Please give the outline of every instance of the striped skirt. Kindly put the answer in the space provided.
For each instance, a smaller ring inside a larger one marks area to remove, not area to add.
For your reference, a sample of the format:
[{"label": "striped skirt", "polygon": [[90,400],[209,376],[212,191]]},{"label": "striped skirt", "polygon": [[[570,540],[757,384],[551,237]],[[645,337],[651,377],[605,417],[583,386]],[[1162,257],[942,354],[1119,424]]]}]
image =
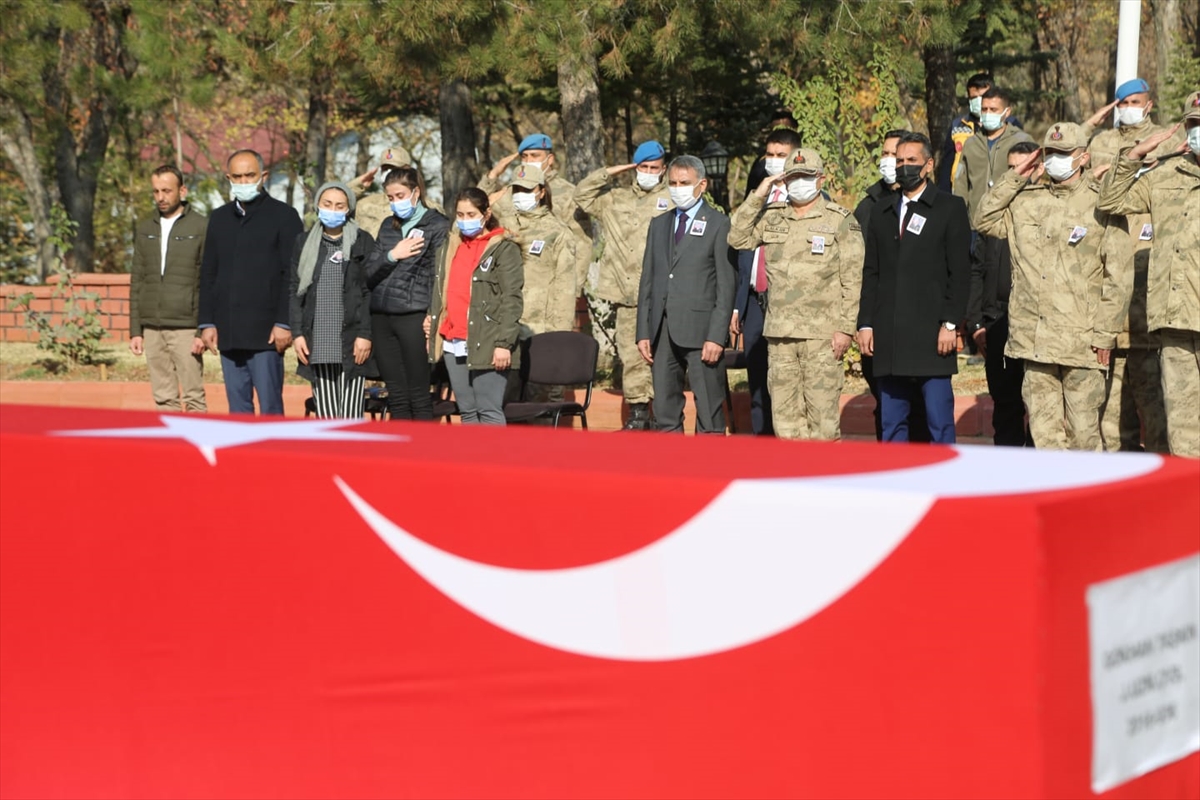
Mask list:
[{"label": "striped skirt", "polygon": [[312,364],[314,375],[312,382],[314,400],[317,418],[340,418],[357,419],[363,417],[365,398],[364,394],[365,380],[363,376],[349,378],[341,364]]}]

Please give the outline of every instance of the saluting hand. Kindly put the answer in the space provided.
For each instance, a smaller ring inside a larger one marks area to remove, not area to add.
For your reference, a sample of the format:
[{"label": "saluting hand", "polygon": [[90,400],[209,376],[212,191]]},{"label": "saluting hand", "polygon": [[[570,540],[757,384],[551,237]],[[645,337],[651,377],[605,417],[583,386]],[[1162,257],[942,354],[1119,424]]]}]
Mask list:
[{"label": "saluting hand", "polygon": [[[1170,128],[1158,132],[1148,137],[1137,144],[1128,152],[1126,157],[1131,160],[1141,160],[1154,151],[1161,144],[1174,136],[1183,123],[1179,122]],[[1186,149],[1186,142],[1180,150]]]},{"label": "saluting hand", "polygon": [[1112,110],[1116,107],[1118,101],[1114,101],[1105,106],[1095,113],[1092,117],[1087,120],[1087,124],[1093,127],[1097,127],[1103,124],[1111,115]]},{"label": "saluting hand", "polygon": [[496,180],[508,167],[511,163],[519,157],[519,153],[515,152],[499,160],[488,173],[489,177]]},{"label": "saluting hand", "polygon": [[755,190],[755,195],[764,199],[768,196],[773,185],[783,183],[782,179],[776,176],[772,176],[768,175]]},{"label": "saluting hand", "polygon": [[1042,153],[1040,149],[1027,155],[1015,168],[1017,175],[1024,177],[1028,177],[1032,180],[1037,180],[1041,175],[1045,168],[1041,163]]},{"label": "saluting hand", "polygon": [[613,176],[632,169],[635,169],[637,165],[633,163],[607,167],[606,171],[608,175]]}]

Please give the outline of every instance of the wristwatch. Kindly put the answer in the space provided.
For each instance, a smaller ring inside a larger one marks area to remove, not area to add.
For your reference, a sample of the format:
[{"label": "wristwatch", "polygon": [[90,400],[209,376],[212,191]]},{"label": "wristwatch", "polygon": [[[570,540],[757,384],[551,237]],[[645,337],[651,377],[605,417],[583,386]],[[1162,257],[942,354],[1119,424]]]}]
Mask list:
[{"label": "wristwatch", "polygon": [[946,330],[951,331],[955,331],[957,326],[953,323],[948,321],[941,324]]}]

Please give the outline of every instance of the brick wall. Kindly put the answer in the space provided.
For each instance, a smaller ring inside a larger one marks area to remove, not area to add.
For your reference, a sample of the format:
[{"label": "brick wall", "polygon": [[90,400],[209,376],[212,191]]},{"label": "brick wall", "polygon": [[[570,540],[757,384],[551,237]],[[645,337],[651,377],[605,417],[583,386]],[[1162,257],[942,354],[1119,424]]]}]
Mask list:
[{"label": "brick wall", "polygon": [[[73,277],[73,285],[79,290],[97,295],[101,323],[107,331],[105,342],[127,341],[129,337],[129,312],[130,278],[129,274],[80,274]],[[59,322],[65,299],[52,297],[58,279],[56,275],[50,279],[50,285],[33,286],[6,284],[0,285],[0,342],[15,341],[33,341],[37,336],[24,327],[24,314],[17,309],[15,298],[28,294],[34,295],[31,305],[33,310],[50,313],[52,325]]]},{"label": "brick wall", "polygon": [[[73,277],[73,284],[81,290],[99,295],[101,322],[108,334],[104,339],[109,342],[129,340],[129,308],[130,276],[126,274],[80,274]],[[34,341],[36,336],[24,327],[24,314],[16,309],[15,298],[28,293],[33,294],[32,309],[38,312],[50,312],[52,324],[58,323],[55,313],[63,311],[64,298],[52,298],[58,280],[56,276],[51,278],[49,285],[34,286],[7,284],[0,284],[0,341]],[[576,329],[585,328],[590,321],[586,301],[579,297],[576,313]]]}]

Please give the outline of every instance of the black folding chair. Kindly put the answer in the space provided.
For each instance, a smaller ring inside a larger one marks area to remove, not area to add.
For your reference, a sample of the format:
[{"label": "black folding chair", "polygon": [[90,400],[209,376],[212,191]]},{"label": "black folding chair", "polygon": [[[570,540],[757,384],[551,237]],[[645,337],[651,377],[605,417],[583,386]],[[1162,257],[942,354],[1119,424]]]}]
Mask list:
[{"label": "black folding chair", "polygon": [[[567,331],[536,334],[522,344],[520,375],[521,394],[519,400],[507,403],[503,409],[507,423],[526,423],[537,419],[548,418],[553,420],[553,427],[557,427],[561,417],[579,417],[583,429],[587,429],[586,412],[590,405],[598,358],[599,346],[594,338],[586,334]],[[573,401],[557,401],[537,402],[528,400],[529,384],[549,386],[571,386],[586,385],[585,401],[581,404]]]},{"label": "black folding chair", "polygon": [[452,398],[448,371],[444,361],[440,359],[431,365],[431,395],[434,419],[441,419],[450,424],[451,417],[460,414],[457,404]]},{"label": "black folding chair", "polygon": [[731,347],[724,349],[726,417],[728,422],[728,426],[730,434],[737,434],[736,422],[729,379],[729,370],[737,369],[742,370],[747,369],[747,358],[741,347],[741,335],[739,334],[734,340]]}]

